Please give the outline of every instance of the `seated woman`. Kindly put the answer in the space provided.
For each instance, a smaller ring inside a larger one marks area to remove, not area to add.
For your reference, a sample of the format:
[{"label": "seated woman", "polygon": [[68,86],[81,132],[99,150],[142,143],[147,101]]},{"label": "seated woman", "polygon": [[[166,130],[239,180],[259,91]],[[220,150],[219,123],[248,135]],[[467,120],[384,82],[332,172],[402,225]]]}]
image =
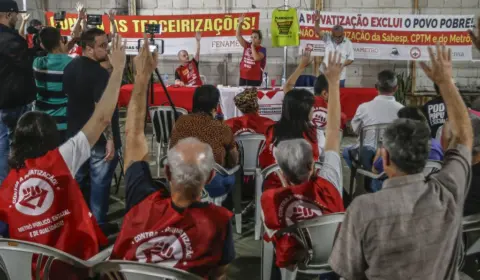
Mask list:
[{"label": "seated woman", "polygon": [[[311,121],[312,120],[314,99],[313,95],[308,90],[302,89],[294,89],[284,96],[281,119],[276,123],[267,129],[265,146],[259,157],[259,164],[262,169],[276,163],[273,153],[273,149],[280,141],[301,138],[307,140],[312,146],[314,161],[319,161],[320,149],[318,145],[317,135],[318,131]],[[276,175],[272,175],[267,178],[264,185],[266,189],[271,188],[281,187],[281,183]]]},{"label": "seated woman", "polygon": [[234,101],[236,106],[244,115],[239,117],[229,119],[225,122],[232,130],[235,136],[236,135],[246,132],[252,133],[265,134],[268,127],[274,124],[275,122],[268,118],[259,115],[259,109],[257,92],[257,88],[247,88],[241,93],[235,96]]},{"label": "seated woman", "polygon": [[[410,119],[426,123],[427,119],[420,109],[413,107],[404,107],[397,112],[398,118],[403,118]],[[431,142],[429,160],[435,160],[439,161],[443,160],[443,150],[440,142],[436,139],[432,137]],[[384,171],[383,160],[381,156],[380,149],[378,149],[374,158],[373,163],[372,172],[376,174],[380,174]],[[383,182],[383,180],[372,180],[372,190],[376,191],[380,190]]]},{"label": "seated woman", "polygon": [[[196,88],[193,98],[193,108],[191,114],[181,116],[176,122],[171,135],[169,147],[174,147],[178,141],[190,137],[194,137],[205,143],[209,144],[213,151],[216,163],[226,168],[230,168],[234,166],[238,163],[238,152],[232,131],[228,126],[221,121],[215,119],[217,107],[220,99],[220,94],[218,89],[212,85],[204,85]],[[221,201],[232,189],[235,182],[235,176],[224,176],[217,174],[213,179],[205,188],[212,198],[219,198]]]}]

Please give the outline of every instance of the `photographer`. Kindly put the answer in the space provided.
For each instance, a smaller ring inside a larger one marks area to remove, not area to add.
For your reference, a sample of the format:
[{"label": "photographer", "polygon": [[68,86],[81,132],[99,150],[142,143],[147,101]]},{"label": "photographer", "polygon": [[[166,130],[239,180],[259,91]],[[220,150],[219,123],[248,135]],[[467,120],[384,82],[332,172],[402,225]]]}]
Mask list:
[{"label": "photographer", "polygon": [[13,0],[4,0],[0,2],[0,185],[6,177],[8,170],[7,159],[9,152],[9,136],[12,134],[18,120],[22,114],[31,109],[31,104],[35,98],[36,89],[34,81],[32,65],[33,59],[29,51],[27,41],[19,35],[15,28],[19,11],[17,3]]}]

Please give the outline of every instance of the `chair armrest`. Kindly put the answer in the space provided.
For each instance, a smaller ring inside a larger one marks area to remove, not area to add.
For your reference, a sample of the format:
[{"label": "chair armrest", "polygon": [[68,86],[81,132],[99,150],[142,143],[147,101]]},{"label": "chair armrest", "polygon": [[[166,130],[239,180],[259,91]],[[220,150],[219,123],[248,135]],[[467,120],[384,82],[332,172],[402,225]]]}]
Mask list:
[{"label": "chair armrest", "polygon": [[89,259],[86,261],[94,264],[102,262],[108,259],[110,256],[113,250],[113,246],[114,246],[113,244],[108,247],[100,252]]},{"label": "chair armrest", "polygon": [[357,169],[357,171],[358,173],[370,178],[375,179],[379,179],[385,176],[387,175],[383,172],[379,174],[376,174],[372,172],[370,172],[366,170],[361,169]]}]

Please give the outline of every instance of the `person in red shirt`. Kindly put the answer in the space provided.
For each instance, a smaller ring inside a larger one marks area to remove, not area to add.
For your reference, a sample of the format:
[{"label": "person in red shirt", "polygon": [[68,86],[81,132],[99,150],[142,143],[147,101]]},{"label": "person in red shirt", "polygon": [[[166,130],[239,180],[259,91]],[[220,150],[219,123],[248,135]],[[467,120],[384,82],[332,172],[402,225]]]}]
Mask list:
[{"label": "person in red shirt", "polygon": [[115,109],[119,93],[126,57],[122,39],[119,35],[114,41],[111,57],[114,70],[104,93],[90,119],[76,135],[61,145],[60,139],[55,120],[45,113],[36,111],[27,113],[20,118],[16,128],[9,158],[10,172],[0,188],[0,220],[8,225],[8,233],[3,235],[11,238],[33,242],[52,247],[85,260],[98,253],[100,245],[106,245],[107,241],[83,199],[80,188],[74,177],[77,171],[90,156],[91,149],[100,137],[108,124]]},{"label": "person in red shirt", "polygon": [[[315,96],[314,111],[312,120],[316,127],[323,128],[326,126],[327,113],[328,101],[328,88],[329,84],[324,74],[320,74],[317,78],[314,85],[314,94]],[[294,72],[288,79],[286,83],[283,88],[284,93],[286,94],[295,87],[296,83],[298,79],[303,73],[306,67],[310,64],[311,60],[311,51],[307,50],[304,50],[301,60],[297,68]],[[347,118],[345,114],[341,112],[341,124],[340,128],[344,129],[346,125]]]},{"label": "person in red shirt", "polygon": [[224,276],[226,267],[235,257],[231,223],[232,213],[225,208],[199,201],[205,185],[215,176],[214,167],[215,161],[211,146],[194,138],[186,138],[178,141],[174,147],[168,151],[168,163],[164,171],[170,184],[170,196],[165,196],[154,183],[150,172],[148,144],[143,128],[146,114],[146,94],[150,75],[157,66],[158,54],[151,55],[146,41],[146,46],[141,50],[140,58],[135,61],[136,66],[145,70],[134,79],[141,82],[134,88],[127,112],[125,162],[126,213],[121,231],[115,243],[110,259],[136,261],[144,263],[156,263],[184,270],[206,278],[220,279]]},{"label": "person in red shirt", "polygon": [[196,32],[196,42],[197,42],[195,55],[193,59],[189,60],[189,53],[185,50],[180,50],[178,53],[178,58],[181,64],[181,65],[176,68],[175,75],[175,84],[182,86],[199,86],[203,85],[200,75],[199,70],[199,64],[201,32]]},{"label": "person in red shirt", "polygon": [[242,25],[245,19],[243,14],[239,17],[236,33],[236,37],[240,44],[244,49],[243,55],[240,64],[240,75],[239,86],[260,86],[262,82],[262,76],[265,69],[266,63],[266,48],[261,46],[263,36],[260,30],[253,30],[251,37],[251,42],[246,41],[241,34]]},{"label": "person in red shirt", "polygon": [[329,65],[326,71],[330,84],[335,85],[331,90],[331,105],[328,109],[327,136],[325,148],[325,158],[322,167],[317,175],[314,169],[314,152],[312,145],[304,139],[297,137],[297,139],[281,141],[274,149],[274,154],[286,181],[287,188],[279,188],[266,190],[262,195],[261,202],[266,229],[266,240],[275,242],[276,249],[276,263],[278,267],[292,267],[305,256],[302,247],[293,234],[279,235],[277,231],[303,220],[311,219],[321,215],[344,211],[342,196],[342,178],[341,173],[342,167],[339,153],[340,145],[338,129],[340,122],[339,79],[343,67],[336,54],[329,57]]},{"label": "person in red shirt", "polygon": [[241,93],[235,96],[234,101],[236,106],[244,115],[239,117],[229,119],[225,122],[232,130],[235,136],[236,135],[246,132],[251,133],[266,134],[267,128],[275,123],[274,121],[268,118],[259,115],[258,95],[257,88],[247,88]]}]

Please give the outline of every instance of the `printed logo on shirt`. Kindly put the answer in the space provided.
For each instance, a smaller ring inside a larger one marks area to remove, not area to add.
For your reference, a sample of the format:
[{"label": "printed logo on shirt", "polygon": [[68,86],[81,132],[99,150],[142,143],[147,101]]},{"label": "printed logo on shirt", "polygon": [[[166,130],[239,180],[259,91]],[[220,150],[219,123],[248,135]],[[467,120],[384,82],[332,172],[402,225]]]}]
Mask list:
[{"label": "printed logo on shirt", "polygon": [[325,108],[321,107],[314,107],[314,113],[313,111],[312,121],[314,125],[318,128],[322,128],[326,126],[327,120],[327,111]]},{"label": "printed logo on shirt", "polygon": [[432,126],[434,125],[443,124],[445,123],[445,115],[446,111],[445,104],[443,103],[438,103],[436,104],[431,104],[427,106],[428,112],[429,121]]},{"label": "printed logo on shirt", "polygon": [[305,197],[300,195],[292,195],[283,200],[280,204],[278,211],[279,218],[284,220],[285,225],[288,226],[295,224],[301,221],[311,219],[322,215],[322,212],[319,206],[318,206],[309,200]]},{"label": "printed logo on shirt", "polygon": [[51,206],[54,200],[54,192],[52,186],[46,181],[40,178],[30,178],[21,183],[18,189],[19,198],[15,206],[18,211],[26,215],[33,216],[38,216],[46,212]]},{"label": "printed logo on shirt", "polygon": [[135,237],[133,243],[137,243],[144,242],[136,249],[136,257],[140,263],[157,263],[161,262],[164,265],[171,267],[176,266],[180,260],[192,259],[193,251],[190,239],[186,233],[181,229],[168,227],[164,230],[159,232],[145,232],[140,234]]}]

